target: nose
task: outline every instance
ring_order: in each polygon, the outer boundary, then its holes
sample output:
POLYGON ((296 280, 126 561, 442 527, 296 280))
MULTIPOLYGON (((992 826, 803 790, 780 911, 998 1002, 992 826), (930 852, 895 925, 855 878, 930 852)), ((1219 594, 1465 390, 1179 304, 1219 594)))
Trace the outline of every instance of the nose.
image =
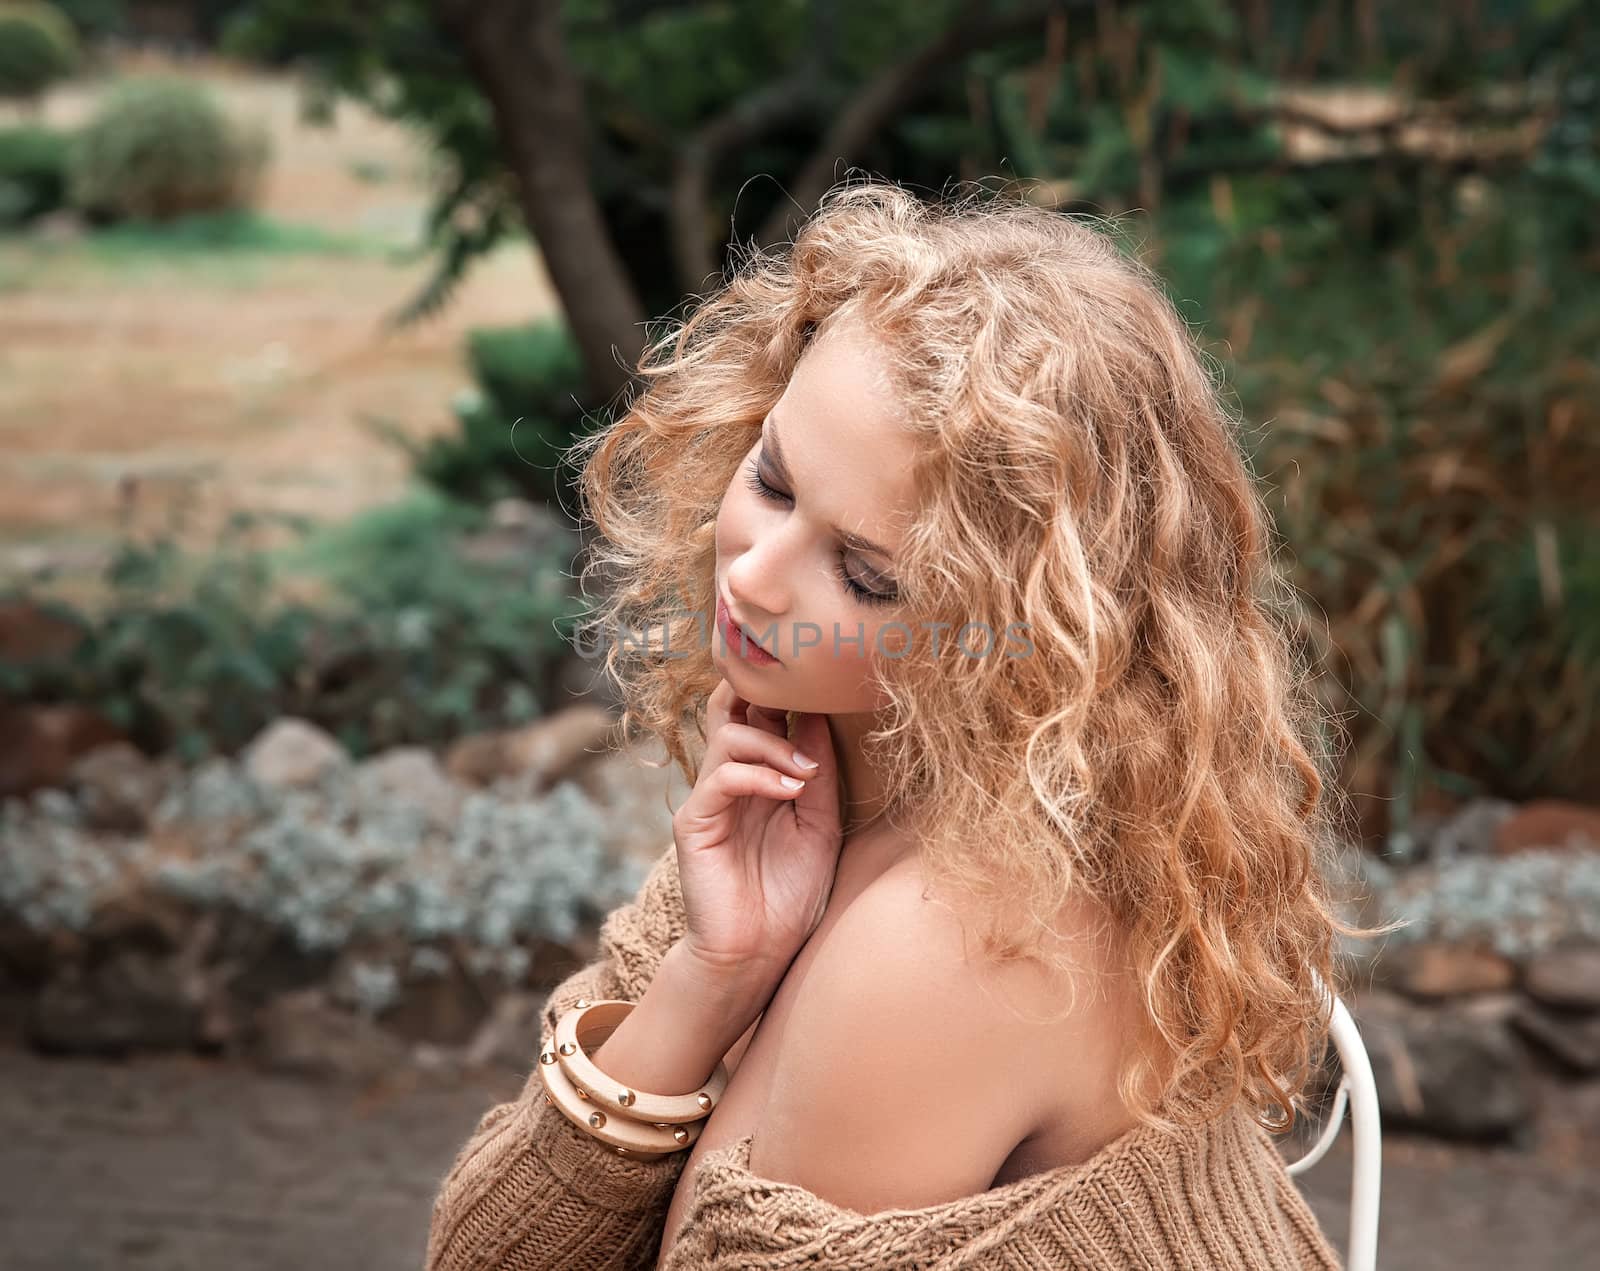
POLYGON ((725 576, 729 593, 739 608, 742 619, 758 633, 769 623, 780 619, 791 607, 790 587, 787 580, 793 576, 794 562, 782 529, 775 528, 757 536, 750 545, 729 563, 725 576))

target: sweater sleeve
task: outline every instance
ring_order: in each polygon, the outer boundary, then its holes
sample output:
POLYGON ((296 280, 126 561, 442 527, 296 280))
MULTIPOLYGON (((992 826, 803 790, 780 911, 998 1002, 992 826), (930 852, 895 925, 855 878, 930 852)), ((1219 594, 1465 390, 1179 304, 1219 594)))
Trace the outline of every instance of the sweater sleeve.
MULTIPOLYGON (((546 1103, 535 1056, 533 1068, 517 1098, 489 1109, 475 1127, 443 1179, 432 1212, 424 1271, 541 1271, 546 1268, 648 1268, 654 1264, 674 1188, 688 1155, 684 1150, 653 1159, 620 1157, 546 1103)), ((653 864, 636 898, 610 913, 601 926, 598 958, 560 983, 549 995, 540 1013, 541 1050, 552 1043, 557 1018, 581 998, 638 1000, 655 975, 666 953, 687 929, 673 844, 653 864)))

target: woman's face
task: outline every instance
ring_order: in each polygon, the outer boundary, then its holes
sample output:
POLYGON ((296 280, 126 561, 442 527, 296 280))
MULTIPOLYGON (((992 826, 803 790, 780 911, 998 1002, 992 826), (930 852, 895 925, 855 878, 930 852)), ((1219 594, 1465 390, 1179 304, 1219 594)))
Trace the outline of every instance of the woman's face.
POLYGON ((907 633, 882 625, 905 617, 898 600, 894 562, 900 533, 914 511, 910 438, 896 423, 899 405, 881 370, 879 350, 857 322, 827 324, 805 353, 724 495, 715 526, 717 611, 711 634, 714 663, 740 696, 758 706, 830 714, 871 711, 881 704, 871 686, 869 670, 886 649, 891 656, 905 648, 907 633))

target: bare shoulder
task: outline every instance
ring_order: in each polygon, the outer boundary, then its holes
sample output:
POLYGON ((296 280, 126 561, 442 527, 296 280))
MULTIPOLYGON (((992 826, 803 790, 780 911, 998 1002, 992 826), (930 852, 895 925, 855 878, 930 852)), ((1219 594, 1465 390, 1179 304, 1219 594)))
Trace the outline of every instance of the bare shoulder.
POLYGON ((1062 1067, 1062 1006, 1036 968, 1024 963, 997 964, 985 959, 975 936, 954 909, 932 898, 915 863, 892 868, 864 888, 839 917, 798 986, 774 1070, 771 1094, 751 1146, 750 1169, 762 1177, 799 1184, 825 1200, 862 1213, 955 1200, 984 1191, 1019 1145, 1055 1121, 1061 1109, 1054 1073, 1062 1067))
MULTIPOLYGON (((1117 1091, 1118 1077, 1136 1037, 1137 980, 1128 970, 1116 926, 1102 909, 1086 899, 1065 904, 1047 946, 1037 956, 999 963, 983 954, 976 924, 936 897, 913 857, 880 880, 872 906, 860 915, 862 928, 905 932, 897 947, 917 951, 901 966, 907 975, 922 967, 931 975, 928 1005, 944 999, 996 1046, 1004 1046, 1013 1061, 1007 1073, 1016 1107, 1028 1109, 1027 1157, 1045 1166, 1082 1158, 1133 1123, 1117 1091)), ((1003 1071, 990 1059, 991 1082, 1003 1071)))

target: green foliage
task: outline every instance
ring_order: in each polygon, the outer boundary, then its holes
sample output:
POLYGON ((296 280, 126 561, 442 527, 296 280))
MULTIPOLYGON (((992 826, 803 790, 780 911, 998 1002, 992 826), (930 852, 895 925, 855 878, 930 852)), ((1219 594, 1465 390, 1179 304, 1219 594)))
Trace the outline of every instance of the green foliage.
POLYGON ((40 125, 22 125, 0 129, 0 230, 16 227, 61 207, 66 199, 71 134, 40 125))
POLYGON ((98 709, 151 751, 173 750, 186 759, 234 751, 279 715, 299 715, 329 729, 356 755, 398 744, 440 742, 470 731, 526 722, 546 705, 551 677, 567 653, 574 603, 565 581, 564 539, 550 541, 542 553, 470 554, 463 545, 482 522, 476 513, 433 496, 368 513, 342 528, 311 535, 303 524, 297 545, 275 556, 248 541, 262 518, 237 515, 211 553, 187 556, 166 536, 147 542, 124 540, 103 574, 105 600, 82 608, 50 596, 47 582, 15 590, 13 597, 42 605, 81 630, 82 638, 69 658, 24 664, 0 662, 0 695, 17 702, 73 701, 98 709))
MULTIPOLYGON (((1592 757, 1600 743, 1594 568, 1597 417, 1594 204, 1600 196, 1600 32, 1578 0, 1487 0, 1467 23, 1450 7, 1134 0, 979 45, 927 73, 901 110, 848 160, 930 194, 959 177, 1042 183, 1063 209, 1125 217, 1232 379, 1298 584, 1328 633, 1328 694, 1349 729, 1351 783, 1385 801, 1399 827, 1428 783, 1514 795, 1556 791, 1595 797, 1592 757), (1467 146, 1401 144, 1404 131, 1354 127, 1339 100, 1384 95, 1467 146), (1497 150, 1493 136, 1531 124, 1539 140, 1497 150), (1332 90, 1324 102, 1287 109, 1289 91, 1332 90)), ((670 312, 702 282, 677 276, 668 214, 687 138, 793 77, 806 91, 715 163, 703 226, 720 253, 760 228, 837 116, 892 66, 945 31, 959 13, 1003 14, 1011 5, 632 4, 619 0, 564 0, 562 29, 588 105, 589 175, 613 241, 649 314, 670 312)), ((258 48, 299 56, 330 84, 420 128, 439 154, 441 178, 427 244, 440 266, 410 315, 443 305, 463 270, 519 220, 488 104, 460 50, 423 0, 402 0, 359 22, 303 0, 261 0, 248 11, 258 48)), ((525 446, 510 447, 506 420, 540 412, 494 405, 488 391, 461 408, 462 437, 437 451, 432 476, 454 489, 522 488, 525 446)))
POLYGON ((95 234, 89 246, 99 260, 109 264, 146 257, 192 257, 201 261, 230 255, 321 254, 338 256, 369 255, 384 249, 361 237, 334 232, 315 225, 280 221, 249 210, 192 213, 164 222, 128 221, 105 227, 95 234))
POLYGON ((53 0, 53 5, 67 18, 83 40, 92 41, 127 34, 130 26, 127 6, 124 0, 53 0))
POLYGON ((71 23, 51 4, 5 0, 0 6, 0 99, 32 101, 76 70, 80 60, 78 40, 71 23))
POLYGON ((109 91, 79 136, 72 155, 72 200, 94 221, 111 221, 129 218, 162 221, 194 213, 247 207, 255 198, 256 184, 271 152, 265 131, 257 126, 244 126, 230 120, 211 93, 195 81, 163 76, 130 80, 109 91))
POLYGON ((274 64, 293 62, 306 77, 306 122, 331 122, 333 94, 342 93, 362 102, 380 116, 411 125, 430 149, 438 183, 417 254, 434 258, 435 268, 416 294, 390 316, 397 325, 434 315, 449 301, 469 263, 521 228, 512 191, 497 144, 489 104, 472 85, 464 56, 425 0, 399 0, 359 12, 297 0, 256 0, 240 6, 223 31, 222 48, 232 56, 274 64))
POLYGON ((460 396, 454 405, 461 431, 411 446, 416 472, 444 492, 478 502, 512 493, 558 507, 570 505, 572 472, 561 466, 562 456, 586 425, 586 415, 577 403, 584 386, 582 359, 565 323, 557 319, 508 328, 477 328, 468 334, 467 351, 477 388, 460 396))
POLYGON ((1430 787, 1527 797, 1542 793, 1592 797, 1600 718, 1600 567, 1593 492, 1600 488, 1600 304, 1587 281, 1600 248, 1589 195, 1571 176, 1594 157, 1552 134, 1538 163, 1497 180, 1414 168, 1354 190, 1325 172, 1296 182, 1264 177, 1233 185, 1229 223, 1198 202, 1172 208, 1157 221, 1164 274, 1208 321, 1217 356, 1230 364, 1254 453, 1300 586, 1326 630, 1335 703, 1347 717, 1356 788, 1386 798, 1392 829, 1403 831, 1416 800, 1430 787))

